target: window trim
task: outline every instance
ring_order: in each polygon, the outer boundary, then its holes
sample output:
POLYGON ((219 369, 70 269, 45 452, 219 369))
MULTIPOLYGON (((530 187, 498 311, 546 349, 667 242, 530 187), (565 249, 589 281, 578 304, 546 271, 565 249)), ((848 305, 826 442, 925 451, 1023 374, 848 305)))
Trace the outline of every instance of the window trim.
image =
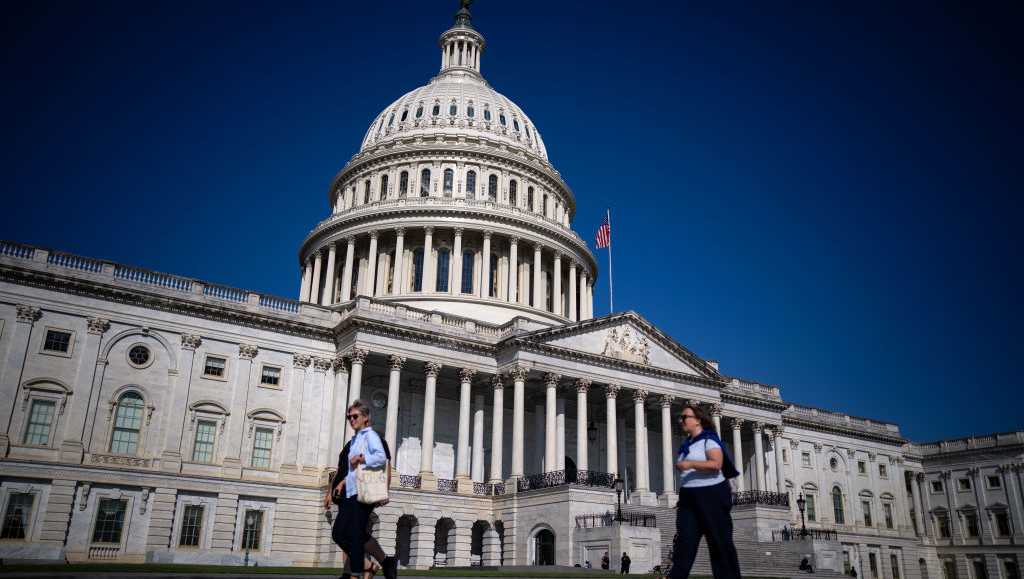
POLYGON ((230 369, 230 357, 225 355, 214 353, 206 353, 204 356, 202 370, 200 376, 201 378, 218 381, 227 382, 230 369), (224 362, 224 368, 221 376, 206 373, 210 357, 222 359, 224 362))
POLYGON ((189 502, 180 505, 181 518, 179 522, 176 526, 176 539, 173 543, 175 549, 193 550, 204 549, 206 524, 208 520, 207 511, 207 505, 201 502, 189 502), (183 534, 188 509, 198 507, 201 511, 200 525, 196 534, 197 541, 197 545, 186 545, 182 544, 183 534))
POLYGON ((41 507, 48 497, 48 487, 39 485, 8 481, 3 483, 0 487, 0 517, 4 517, 0 522, 0 529, 2 529, 2 524, 5 520, 10 500, 12 494, 27 494, 33 496, 33 503, 31 512, 28 517, 25 535, 23 539, 10 538, 0 540, 0 544, 5 543, 17 544, 35 542, 38 538, 39 524, 43 509, 41 507))
POLYGON ((244 464, 244 468, 262 472, 275 470, 275 463, 279 457, 278 449, 282 439, 284 426, 287 422, 282 415, 275 411, 267 408, 261 408, 251 411, 247 416, 245 454, 248 458, 244 464), (255 431, 258 427, 270 429, 273 433, 272 443, 269 464, 266 468, 253 466, 253 459, 255 447, 255 431))
POLYGON ((72 358, 74 354, 76 338, 76 332, 73 330, 56 326, 44 326, 44 330, 41 334, 39 345, 39 354, 65 358, 72 358), (56 332, 65 333, 69 335, 68 342, 68 350, 64 352, 56 350, 45 349, 46 339, 51 331, 56 332))
POLYGON ((930 494, 940 494, 944 493, 945 488, 943 480, 935 479, 930 481, 928 486, 930 494), (936 484, 938 484, 938 489, 936 489, 936 484))
POLYGON ((993 475, 987 474, 982 476, 986 477, 985 478, 985 486, 986 490, 1003 490, 1002 479, 998 474, 993 475), (993 486, 990 484, 992 480, 996 480, 997 484, 993 486))
POLYGON ((219 464, 222 438, 225 430, 227 418, 231 413, 217 402, 206 400, 201 400, 189 405, 189 423, 187 429, 189 436, 190 444, 188 450, 188 462, 194 464, 207 464, 214 465, 219 464), (200 422, 214 422, 214 437, 211 461, 206 462, 195 461, 196 438, 200 422))
POLYGON ((973 491, 973 481, 968 477, 957 478, 956 491, 965 493, 973 491), (962 484, 966 482, 966 485, 962 484))
POLYGON ((105 451, 111 455, 141 457, 144 452, 148 430, 156 407, 151 404, 147 403, 148 395, 140 388, 134 385, 118 389, 107 402, 108 407, 107 418, 108 424, 105 451), (113 435, 115 431, 117 407, 122 398, 129 394, 134 394, 140 397, 143 414, 136 444, 136 450, 135 454, 118 453, 113 451, 113 435))
POLYGON ((284 367, 279 365, 261 362, 260 367, 260 377, 257 386, 263 388, 282 390, 284 389, 284 377, 285 379, 284 367), (277 384, 268 384, 263 382, 263 377, 264 369, 269 368, 267 367, 277 369, 279 372, 277 384))
POLYGON ((23 390, 19 416, 20 424, 11 424, 15 444, 29 448, 53 448, 56 443, 56 436, 61 424, 61 419, 65 411, 68 399, 72 392, 67 386, 55 380, 46 378, 30 380, 22 386, 23 390), (43 445, 28 444, 25 442, 32 405, 37 400, 55 402, 54 414, 47 443, 43 445), (20 437, 16 434, 20 432, 20 437))
POLYGON ((115 547, 123 549, 127 541, 127 534, 125 531, 129 523, 133 508, 134 502, 134 496, 113 489, 107 492, 96 493, 95 497, 92 501, 93 505, 91 516, 91 522, 88 533, 88 545, 92 546, 109 547, 115 547), (119 534, 119 540, 115 542, 98 542, 95 540, 96 526, 100 509, 100 505, 103 500, 110 500, 121 501, 125 502, 124 516, 119 534))

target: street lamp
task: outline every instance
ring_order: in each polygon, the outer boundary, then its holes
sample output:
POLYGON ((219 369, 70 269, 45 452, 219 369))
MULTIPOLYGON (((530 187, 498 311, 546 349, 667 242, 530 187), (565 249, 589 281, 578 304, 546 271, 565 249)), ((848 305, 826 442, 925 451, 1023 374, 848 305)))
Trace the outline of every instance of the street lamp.
POLYGON ((621 504, 621 497, 624 490, 625 482, 621 477, 614 479, 614 487, 616 491, 617 495, 617 507, 616 518, 615 520, 620 522, 622 521, 621 504))
POLYGON ((801 533, 801 538, 805 538, 807 535, 805 520, 805 516, 806 500, 801 492, 796 502, 801 516, 801 522, 802 526, 801 533))

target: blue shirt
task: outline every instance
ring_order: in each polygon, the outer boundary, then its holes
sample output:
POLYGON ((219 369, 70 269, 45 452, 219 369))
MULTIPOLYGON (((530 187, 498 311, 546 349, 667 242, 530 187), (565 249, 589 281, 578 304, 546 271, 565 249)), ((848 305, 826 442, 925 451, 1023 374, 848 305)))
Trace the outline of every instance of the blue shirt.
MULTIPOLYGON (((726 479, 721 470, 712 472, 693 469, 682 470, 679 479, 681 487, 688 488, 711 486, 725 481, 726 479)), ((697 461, 707 461, 707 451, 713 449, 721 449, 721 445, 709 438, 702 438, 689 445, 685 456, 680 452, 676 461, 686 460, 697 461)))
MULTIPOLYGON (((366 427, 356 433, 353 438, 350 447, 349 458, 364 454, 365 466, 369 468, 379 468, 385 465, 387 458, 379 435, 370 427, 366 427)), ((358 492, 356 477, 356 468, 350 468, 346 477, 345 492, 346 499, 355 496, 358 492)))

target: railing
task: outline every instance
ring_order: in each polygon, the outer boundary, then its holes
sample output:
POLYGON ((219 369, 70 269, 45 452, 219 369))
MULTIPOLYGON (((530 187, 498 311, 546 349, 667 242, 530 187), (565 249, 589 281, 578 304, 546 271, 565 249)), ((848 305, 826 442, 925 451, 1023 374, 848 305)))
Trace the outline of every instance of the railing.
POLYGON ((421 477, 417 475, 400 475, 399 480, 399 485, 401 488, 420 489, 421 487, 421 477))
POLYGON ((33 247, 6 241, 0 241, 0 255, 24 259, 33 259, 35 251, 33 247))
POLYGON ((562 470, 528 475, 517 480, 517 491, 521 492, 532 490, 569 485, 578 485, 605 488, 611 488, 614 483, 614 476, 609 473, 588 470, 580 471, 566 471, 562 470))
POLYGON ((271 309, 292 313, 297 313, 299 310, 299 302, 295 300, 291 300, 274 296, 269 296, 261 295, 259 299, 260 306, 271 309))
POLYGON ((506 491, 505 483, 475 483, 473 485, 473 494, 483 496, 497 496, 504 495, 506 491))
POLYGON ((744 491, 733 493, 733 505, 737 506, 746 505, 761 505, 770 506, 789 507, 789 494, 769 491, 758 491, 744 491))
POLYGON ((458 492, 458 479, 437 479, 438 487, 438 491, 442 493, 454 494, 458 492))
POLYGON ((88 559, 111 560, 116 559, 120 551, 120 546, 94 546, 89 548, 88 553, 88 559))
POLYGON ((130 281, 184 291, 191 291, 192 280, 187 279, 156 272, 119 265, 115 265, 114 270, 114 277, 130 281))
POLYGON ((72 254, 58 253, 50 253, 47 258, 48 263, 72 269, 76 269, 91 272, 101 272, 103 268, 103 262, 94 259, 77 256, 72 254))
POLYGON ((657 528, 656 514, 651 513, 647 513, 632 511, 623 511, 619 510, 618 514, 610 511, 602 514, 576 515, 576 528, 591 528, 608 527, 617 522, 621 524, 638 527, 646 527, 657 528))
POLYGON ((804 530, 795 528, 790 526, 777 530, 772 530, 772 541, 788 541, 803 540, 834 541, 838 541, 838 534, 836 530, 830 529, 808 529, 804 530))
POLYGON ((245 302, 247 299, 247 292, 226 286, 207 284, 203 288, 203 294, 209 296, 235 302, 245 302))

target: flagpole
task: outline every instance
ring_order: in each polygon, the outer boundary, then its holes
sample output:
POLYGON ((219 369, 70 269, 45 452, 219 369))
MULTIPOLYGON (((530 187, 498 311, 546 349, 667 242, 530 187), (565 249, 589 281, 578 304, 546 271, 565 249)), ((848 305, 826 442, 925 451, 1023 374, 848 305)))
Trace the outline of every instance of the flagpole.
POLYGON ((612 237, 610 215, 610 207, 606 211, 606 216, 609 227, 608 244, 609 279, 609 303, 610 313, 614 313, 613 286, 612 261, 612 237))

